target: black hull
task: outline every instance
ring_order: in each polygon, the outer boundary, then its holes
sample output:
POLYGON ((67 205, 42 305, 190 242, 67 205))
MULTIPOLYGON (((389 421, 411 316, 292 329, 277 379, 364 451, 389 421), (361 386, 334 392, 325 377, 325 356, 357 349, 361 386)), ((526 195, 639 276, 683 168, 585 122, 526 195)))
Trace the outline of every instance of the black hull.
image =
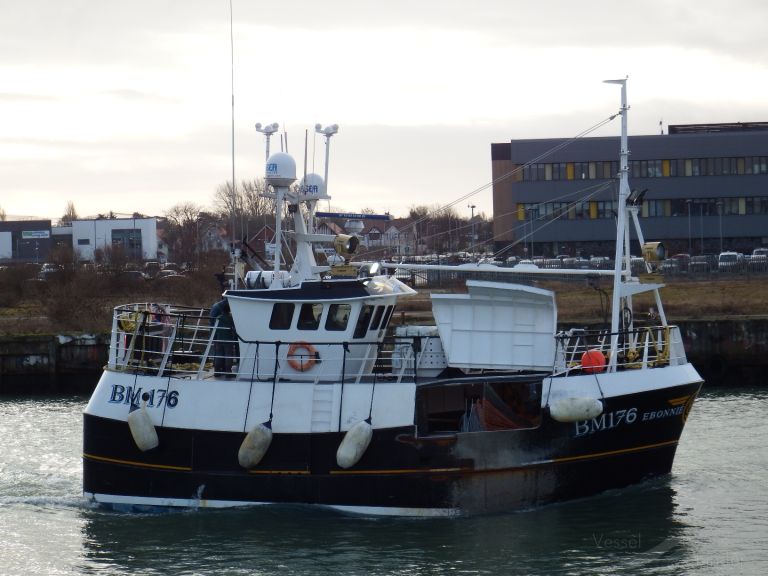
POLYGON ((375 430, 371 444, 358 464, 346 471, 335 463, 336 451, 344 434, 275 434, 266 456, 255 470, 246 471, 237 464, 237 452, 245 435, 240 433, 158 428, 160 447, 145 453, 137 449, 125 422, 84 415, 84 491, 100 501, 118 503, 185 505, 219 505, 253 503, 295 503, 324 505, 364 511, 481 513, 515 509, 594 494, 608 489, 626 486, 670 471, 683 426, 700 383, 606 399, 604 415, 590 422, 559 423, 544 414, 539 428, 417 437, 413 427, 375 430))

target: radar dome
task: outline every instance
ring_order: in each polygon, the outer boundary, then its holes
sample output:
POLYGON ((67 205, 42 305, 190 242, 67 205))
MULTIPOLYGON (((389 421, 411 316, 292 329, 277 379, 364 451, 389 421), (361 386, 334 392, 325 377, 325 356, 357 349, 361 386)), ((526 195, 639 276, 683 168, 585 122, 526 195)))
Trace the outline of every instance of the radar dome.
POLYGON ((288 153, 278 152, 270 156, 266 163, 266 169, 265 178, 268 184, 275 186, 287 187, 296 181, 296 164, 294 159, 288 153))
POLYGON ((320 197, 325 197, 325 183, 322 177, 315 173, 309 173, 301 180, 299 188, 302 195, 312 195, 320 197))

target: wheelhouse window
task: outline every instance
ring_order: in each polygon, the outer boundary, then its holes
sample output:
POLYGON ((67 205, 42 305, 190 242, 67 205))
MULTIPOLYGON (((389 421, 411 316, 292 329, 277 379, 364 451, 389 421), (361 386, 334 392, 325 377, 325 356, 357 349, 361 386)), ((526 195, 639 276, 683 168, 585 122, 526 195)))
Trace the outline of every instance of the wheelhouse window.
POLYGON ((319 326, 323 310, 323 305, 319 303, 304 303, 301 307, 297 324, 297 328, 300 330, 317 330, 319 326))
POLYGON ((295 305, 292 303, 275 303, 273 309, 270 320, 269 328, 275 330, 285 330, 290 329, 292 321, 295 305))
POLYGON ((373 320, 371 322, 369 329, 371 331, 380 329, 379 328, 385 307, 386 306, 377 306, 373 316, 373 320))
POLYGON ((342 331, 346 330, 351 310, 351 304, 331 304, 329 309, 325 325, 325 329, 329 331, 342 331))
POLYGON ((391 318, 392 314, 394 310, 394 305, 389 305, 391 306, 387 306, 386 311, 383 316, 382 322, 380 328, 382 330, 386 328, 391 318))
POLYGON ((353 336, 353 338, 360 338, 364 337, 368 329, 369 324, 373 313, 373 306, 369 305, 364 305, 358 319, 353 336))

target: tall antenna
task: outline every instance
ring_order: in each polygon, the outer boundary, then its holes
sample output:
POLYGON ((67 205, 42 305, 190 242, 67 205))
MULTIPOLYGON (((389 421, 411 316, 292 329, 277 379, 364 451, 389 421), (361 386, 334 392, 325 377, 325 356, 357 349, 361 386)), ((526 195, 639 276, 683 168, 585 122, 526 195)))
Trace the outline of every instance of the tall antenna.
POLYGON ((231 63, 231 149, 232 171, 232 191, 230 220, 231 232, 231 253, 233 268, 233 289, 237 289, 237 275, 235 255, 235 225, 236 221, 235 217, 236 195, 235 162, 235 111, 234 88, 234 53, 233 30, 233 7, 232 0, 229 1, 230 11, 230 41, 231 63))

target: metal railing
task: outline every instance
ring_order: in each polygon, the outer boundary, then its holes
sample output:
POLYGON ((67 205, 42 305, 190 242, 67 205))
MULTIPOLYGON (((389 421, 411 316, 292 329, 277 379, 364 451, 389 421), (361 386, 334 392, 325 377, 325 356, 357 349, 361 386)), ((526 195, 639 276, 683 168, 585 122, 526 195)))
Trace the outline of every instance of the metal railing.
MULTIPOLYGON (((648 326, 617 332, 618 340, 616 364, 616 370, 627 370, 646 369, 685 364, 687 360, 678 326, 648 326)), ((609 365, 612 333, 608 331, 593 331, 574 329, 556 334, 557 357, 558 361, 557 372, 568 374, 575 372, 592 374, 605 371, 609 365)))
POLYGON ((161 377, 196 379, 218 378, 268 381, 287 379, 311 382, 356 382, 380 379, 399 381, 404 378, 417 379, 425 348, 422 341, 430 338, 416 336, 384 338, 380 341, 313 342, 307 341, 250 341, 239 338, 234 329, 222 325, 219 318, 211 318, 209 309, 176 307, 166 304, 143 303, 120 306, 114 310, 108 369, 161 377))
MULTIPOLYGON (((249 341, 238 338, 234 330, 220 324, 220 318, 211 318, 209 309, 174 307, 164 304, 131 304, 114 309, 108 368, 151 376, 193 379, 237 379, 249 381, 293 380, 310 383, 331 382, 361 382, 418 380, 420 371, 428 367, 434 372, 433 355, 427 349, 428 336, 398 336, 375 341, 314 342, 304 341, 249 341)), ((616 370, 649 369, 687 363, 679 330, 676 326, 649 326, 618 332, 616 370)), ((611 332, 572 329, 557 334, 554 372, 558 374, 593 373, 606 370, 610 362, 611 332)))

